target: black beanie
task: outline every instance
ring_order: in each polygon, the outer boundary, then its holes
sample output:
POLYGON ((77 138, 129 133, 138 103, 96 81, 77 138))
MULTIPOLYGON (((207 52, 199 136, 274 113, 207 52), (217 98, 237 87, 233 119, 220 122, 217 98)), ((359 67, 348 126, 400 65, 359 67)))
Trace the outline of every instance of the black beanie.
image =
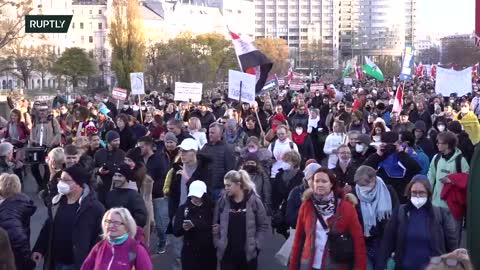
POLYGON ((124 176, 127 180, 132 181, 134 180, 134 175, 132 170, 128 164, 124 163, 123 163, 115 168, 115 173, 118 173, 124 176))
POLYGON ((385 132, 381 134, 381 142, 383 143, 392 144, 398 141, 399 137, 398 133, 391 131, 387 132, 385 132))
POLYGON ((83 187, 83 185, 87 183, 90 178, 84 167, 79 164, 75 164, 63 170, 72 178, 75 183, 81 187, 83 187))
POLYGON ((458 121, 452 121, 449 123, 448 124, 447 129, 456 134, 460 134, 462 131, 462 126, 460 122, 458 121))

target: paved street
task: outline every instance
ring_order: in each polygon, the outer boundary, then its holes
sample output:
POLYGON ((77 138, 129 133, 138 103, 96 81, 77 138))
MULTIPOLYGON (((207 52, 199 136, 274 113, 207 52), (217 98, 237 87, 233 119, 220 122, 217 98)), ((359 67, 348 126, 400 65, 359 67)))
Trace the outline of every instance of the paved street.
MULTIPOLYGON (((36 194, 36 186, 35 182, 29 173, 24 182, 24 190, 35 202, 38 208, 31 220, 31 242, 33 247, 42 226, 47 216, 47 212, 45 207, 36 194)), ((278 234, 272 235, 270 232, 264 243, 265 247, 261 254, 258 269, 265 270, 282 270, 287 268, 279 265, 274 258, 274 255, 282 245, 284 238, 278 234)), ((172 261, 171 251, 168 247, 166 254, 156 255, 152 255, 152 259, 154 263, 154 269, 168 270, 171 269, 172 261)), ((37 270, 41 269, 39 266, 37 270)))

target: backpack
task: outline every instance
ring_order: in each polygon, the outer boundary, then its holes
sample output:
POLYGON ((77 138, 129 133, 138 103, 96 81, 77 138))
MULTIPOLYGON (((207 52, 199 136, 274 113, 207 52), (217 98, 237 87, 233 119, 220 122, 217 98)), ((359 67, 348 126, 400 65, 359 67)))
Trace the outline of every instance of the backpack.
MULTIPOLYGON (((272 155, 273 153, 277 139, 275 140, 271 143, 271 147, 272 155)), ((291 150, 294 150, 294 145, 292 141, 290 141, 289 144, 291 150)))
MULTIPOLYGON (((462 167, 461 163, 462 155, 458 155, 455 157, 456 171, 458 173, 462 172, 462 167)), ((441 154, 437 154, 434 160, 434 165, 435 171, 436 171, 438 163, 441 158, 441 154)))

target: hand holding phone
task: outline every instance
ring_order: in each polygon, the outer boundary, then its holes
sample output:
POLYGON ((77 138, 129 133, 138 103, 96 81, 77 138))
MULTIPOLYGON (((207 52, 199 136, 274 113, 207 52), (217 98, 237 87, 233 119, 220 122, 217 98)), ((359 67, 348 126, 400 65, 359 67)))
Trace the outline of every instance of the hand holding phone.
POLYGON ((184 219, 183 224, 182 226, 185 231, 188 231, 194 227, 194 226, 191 220, 185 220, 184 219))

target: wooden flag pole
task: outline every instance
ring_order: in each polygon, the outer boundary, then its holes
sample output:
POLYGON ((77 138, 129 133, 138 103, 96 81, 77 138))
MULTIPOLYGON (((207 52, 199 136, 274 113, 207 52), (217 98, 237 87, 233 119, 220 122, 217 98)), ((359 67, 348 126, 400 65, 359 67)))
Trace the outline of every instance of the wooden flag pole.
POLYGON ((138 95, 139 105, 140 109, 139 107, 140 115, 141 122, 143 125, 143 119, 142 106, 141 95, 138 95))

